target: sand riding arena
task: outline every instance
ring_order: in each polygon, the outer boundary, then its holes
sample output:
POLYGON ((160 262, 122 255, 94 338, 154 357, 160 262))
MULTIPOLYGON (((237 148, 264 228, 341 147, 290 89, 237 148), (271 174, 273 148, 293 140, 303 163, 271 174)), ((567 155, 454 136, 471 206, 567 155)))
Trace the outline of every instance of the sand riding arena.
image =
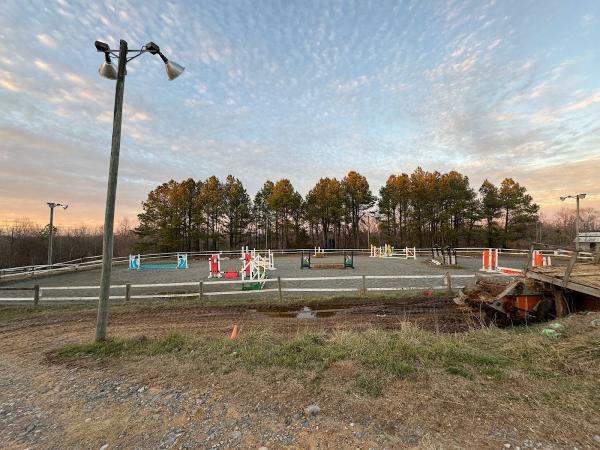
MULTIPOLYGON (((156 321, 169 325, 192 323, 214 324, 217 329, 235 322, 246 322, 256 327, 285 328, 291 323, 309 327, 332 328, 338 327, 365 328, 371 326, 392 327, 409 320, 427 329, 457 331, 471 326, 473 317, 452 303, 453 292, 474 281, 482 266, 481 251, 459 254, 455 266, 433 265, 429 251, 417 252, 416 258, 394 257, 371 257, 368 252, 316 251, 303 252, 311 257, 312 268, 302 268, 302 252, 286 253, 271 252, 271 269, 260 280, 251 279, 244 273, 239 277, 230 274, 243 272, 244 261, 239 251, 219 254, 219 270, 223 276, 217 277, 210 263, 211 254, 186 254, 186 268, 181 268, 181 258, 176 255, 142 255, 135 263, 142 266, 141 270, 132 270, 126 259, 117 260, 113 267, 111 290, 111 306, 161 306, 162 312, 151 320, 146 312, 144 317, 156 325, 156 321), (353 268, 343 267, 351 255, 353 268), (187 305, 181 312, 177 312, 176 305, 187 305)), ((36 276, 4 277, 0 292, 0 303, 32 305, 36 295, 38 304, 49 308, 67 304, 82 310, 95 306, 98 297, 100 273, 99 267, 82 265, 78 270, 66 269, 50 275, 38 269, 36 276)), ((518 268, 526 261, 523 253, 504 258, 506 266, 518 268)), ((117 317, 111 317, 111 324, 116 326, 120 321, 139 322, 143 317, 117 317)))

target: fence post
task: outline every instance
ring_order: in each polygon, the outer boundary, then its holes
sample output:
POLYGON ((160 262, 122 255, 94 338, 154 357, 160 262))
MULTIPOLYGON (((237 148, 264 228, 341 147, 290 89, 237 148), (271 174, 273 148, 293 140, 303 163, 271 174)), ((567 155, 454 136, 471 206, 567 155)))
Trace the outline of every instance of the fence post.
POLYGON ((367 291, 366 284, 366 276, 364 275, 362 275, 362 295, 365 296, 366 296, 367 291))
POLYGON ((201 302, 203 298, 203 281, 200 281, 198 286, 199 300, 201 302))
POLYGON ((446 275, 446 281, 449 294, 450 293, 452 293, 452 281, 450 272, 447 272, 446 275))
POLYGON ((40 285, 38 284, 37 283, 34 287, 34 295, 33 304, 34 306, 38 306, 40 297, 40 285))
POLYGON ((130 301, 130 297, 131 285, 130 283, 126 283, 125 288, 125 300, 126 302, 130 301))
POLYGON ((277 278, 278 286, 278 290, 279 300, 282 304, 283 301, 282 290, 281 278, 279 275, 277 278))

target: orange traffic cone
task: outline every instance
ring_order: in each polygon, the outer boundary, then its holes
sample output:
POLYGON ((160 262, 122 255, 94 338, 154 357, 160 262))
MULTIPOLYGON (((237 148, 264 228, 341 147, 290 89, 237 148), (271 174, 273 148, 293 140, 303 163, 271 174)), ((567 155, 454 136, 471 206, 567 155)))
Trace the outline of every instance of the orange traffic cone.
POLYGON ((230 338, 230 339, 234 339, 237 338, 239 330, 237 325, 234 325, 230 338))

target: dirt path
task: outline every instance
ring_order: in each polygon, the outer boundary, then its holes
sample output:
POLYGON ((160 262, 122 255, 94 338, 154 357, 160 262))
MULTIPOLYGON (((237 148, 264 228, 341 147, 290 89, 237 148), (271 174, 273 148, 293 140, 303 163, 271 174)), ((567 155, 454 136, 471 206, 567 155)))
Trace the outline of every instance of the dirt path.
MULTIPOLYGON (((76 365, 49 363, 46 352, 69 343, 88 342, 94 338, 95 310, 88 309, 65 315, 4 321, 0 325, 0 433, 4 448, 126 448, 311 448, 436 448, 448 446, 488 448, 501 448, 505 442, 530 442, 523 437, 530 435, 531 448, 564 448, 559 442, 538 441, 542 427, 531 432, 515 432, 519 417, 495 413, 497 399, 492 397, 489 404, 473 401, 463 379, 453 379, 451 390, 426 380, 411 383, 399 382, 391 388, 390 394, 378 399, 363 398, 350 393, 340 397, 333 386, 315 390, 310 384, 277 375, 262 379, 243 371, 228 373, 197 373, 190 367, 175 368, 176 361, 167 356, 162 358, 93 360, 76 365), (307 417, 303 408, 317 402, 322 411, 314 417, 307 417)), ((465 315, 446 299, 429 299, 402 304, 379 303, 345 308, 343 302, 327 306, 329 315, 307 320, 287 318, 290 312, 274 307, 132 309, 111 314, 110 335, 115 336, 161 336, 175 330, 196 335, 221 335, 229 333, 234 322, 242 326, 242 332, 254 329, 269 329, 276 333, 293 335, 303 331, 363 330, 369 328, 395 328, 407 320, 431 330, 454 332, 466 329, 465 315)), ((332 370, 339 379, 355 376, 354 369, 340 364, 332 370)))

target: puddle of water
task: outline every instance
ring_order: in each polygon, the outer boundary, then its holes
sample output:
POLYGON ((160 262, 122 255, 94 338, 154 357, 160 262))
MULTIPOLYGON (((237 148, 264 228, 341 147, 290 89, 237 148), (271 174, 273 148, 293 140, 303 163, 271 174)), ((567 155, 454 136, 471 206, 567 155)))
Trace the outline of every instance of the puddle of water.
POLYGON ((285 311, 264 311, 261 313, 271 317, 288 318, 294 318, 302 320, 312 319, 319 318, 332 317, 345 308, 329 309, 312 309, 308 306, 304 306, 301 310, 285 311))

